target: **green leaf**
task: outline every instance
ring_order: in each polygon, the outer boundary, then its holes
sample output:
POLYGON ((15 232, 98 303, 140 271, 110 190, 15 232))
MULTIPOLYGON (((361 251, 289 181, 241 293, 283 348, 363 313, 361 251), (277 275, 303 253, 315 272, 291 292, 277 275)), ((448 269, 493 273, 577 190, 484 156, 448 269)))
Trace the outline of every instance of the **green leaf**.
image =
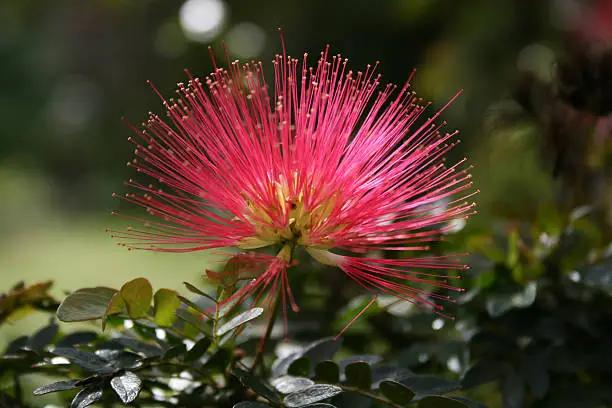
POLYGON ((186 353, 186 345, 182 343, 181 343, 169 348, 165 353, 162 360, 171 360, 185 353, 186 353))
POLYGON ((288 375, 284 375, 286 376, 279 377, 271 381, 271 384, 275 387, 277 391, 283 394, 287 394, 299 391, 314 385, 314 381, 304 377, 297 377, 288 375))
POLYGON ((588 285, 602 289, 609 293, 612 292, 612 258, 609 257, 601 259, 598 263, 585 265, 577 268, 581 281, 588 285))
POLYGON ((184 309, 180 309, 175 312, 178 318, 189 324, 208 337, 212 337, 212 329, 208 323, 201 317, 195 315, 184 309))
MULTIPOLYGON (((369 397, 367 397, 355 391, 345 391, 338 395, 333 397, 333 403, 338 406, 342 408, 373 408, 373 400, 369 397)), ((376 408, 381 408, 386 405, 380 404, 382 405, 376 406, 376 408)), ((311 405, 308 405, 309 408, 311 405)))
POLYGON ((102 373, 109 373, 115 370, 107 365, 109 364, 105 360, 93 353, 83 350, 71 348, 62 348, 58 347, 53 350, 53 354, 57 356, 63 357, 87 370, 102 373))
POLYGON ((56 343, 56 347, 71 347, 77 345, 83 345, 88 344, 92 342, 98 338, 98 334, 96 332, 88 331, 77 331, 69 334, 63 337, 56 343))
POLYGON ((210 358, 206 361, 204 365, 206 368, 219 370, 220 371, 224 371, 233 359, 233 354, 227 349, 222 348, 214 352, 210 358))
POLYGON ((137 278, 124 284, 120 290, 121 296, 126 303, 128 314, 135 319, 144 317, 146 315, 150 308, 153 297, 153 290, 150 282, 144 278, 137 278))
POLYGON ((387 398, 393 402, 402 405, 406 404, 412 400, 416 394, 409 388, 397 382, 393 381, 383 381, 380 385, 379 389, 382 394, 387 398))
POLYGON ((143 359, 140 355, 135 353, 129 352, 123 350, 109 349, 98 349, 95 354, 107 361, 109 366, 118 369, 122 370, 127 369, 132 369, 138 367, 143 359))
POLYGON ((154 314, 157 325, 161 327, 167 327, 172 326, 176 319, 175 311, 180 308, 181 304, 176 291, 162 288, 157 291, 154 296, 154 314))
POLYGON ((27 346, 28 338, 28 336, 23 335, 25 336, 20 336, 10 342, 5 351, 5 354, 14 354, 23 349, 27 346))
POLYGON ((95 287, 80 289, 68 295, 61 303, 57 311, 57 316, 59 320, 66 322, 72 322, 94 320, 103 318, 106 314, 111 299, 117 290, 105 287, 95 287))
POLYGON ((71 380, 67 381, 60 381, 50 384, 39 387, 33 391, 33 395, 43 395, 49 393, 60 391, 69 390, 79 388, 79 380, 71 380))
POLYGON ((193 293, 206 298, 210 300, 216 304, 217 303, 216 299, 199 289, 193 285, 187 282, 183 282, 183 283, 188 290, 193 293))
POLYGON ((459 396, 449 396, 451 397, 447 397, 447 398, 463 403, 466 407, 471 408, 486 408, 488 407, 479 402, 465 397, 459 396))
POLYGON ((378 363, 383 359, 379 356, 375 355, 354 355, 340 361, 339 366, 343 370, 350 364, 356 362, 364 362, 370 365, 373 365, 378 363))
POLYGON ((252 401, 245 401, 237 403, 232 407, 234 408, 270 408, 270 406, 266 404, 260 402, 252 401))
POLYGON ((512 369, 507 373, 502 386, 502 399, 504 408, 522 408, 524 404, 525 385, 522 379, 517 372, 512 369))
POLYGON ((110 316, 119 314, 126 313, 126 304, 118 291, 112 297, 109 303, 105 314, 102 319, 102 330, 105 330, 107 322, 110 316))
POLYGON ((410 377, 402 381, 403 384, 414 391, 419 397, 423 395, 438 395, 447 393, 458 389, 461 386, 456 382, 432 375, 421 375, 410 377))
POLYGON ((355 362, 348 365, 345 369, 345 374, 349 385, 354 386, 360 389, 365 390, 370 390, 372 382, 372 373, 370 365, 365 362, 355 362))
POLYGON ((298 408, 330 398, 342 392, 342 389, 333 385, 317 384, 303 390, 287 395, 282 402, 289 408, 298 408))
POLYGON ((109 316, 123 313, 126 309, 126 304, 122 297, 120 292, 116 292, 113 296, 110 301, 106 312, 105 317, 109 316))
POLYGON ((310 344, 306 347, 302 353, 302 356, 309 358, 314 365, 320 361, 327 360, 331 360, 335 354, 340 348, 342 344, 342 338, 329 337, 321 339, 310 344))
POLYGON ((282 375, 287 374, 288 367, 296 360, 301 357, 301 353, 297 352, 287 355, 286 357, 280 358, 274 361, 271 368, 272 373, 272 377, 277 377, 282 375))
POLYGON ((531 282, 525 286, 523 290, 515 293, 492 295, 487 300, 486 307, 487 311, 491 317, 496 317, 500 316, 509 310, 515 308, 525 308, 531 306, 535 300, 537 293, 537 282, 531 282))
POLYGON ((102 398, 103 392, 102 386, 97 385, 85 388, 78 393, 72 401, 70 408, 84 408, 96 402, 102 398))
POLYGON ((199 306, 195 303, 188 299, 182 296, 178 296, 179 301, 181 302, 192 309, 193 309, 199 313, 204 314, 206 315, 205 311, 199 306))
POLYGON ((318 381, 333 384, 339 383, 340 371, 340 367, 334 362, 330 360, 326 360, 318 363, 315 368, 315 376, 318 381))
POLYGON ((123 336, 113 339, 113 342, 117 343, 125 347, 134 351, 142 354, 146 357, 158 357, 163 354, 163 350, 159 347, 157 345, 146 343, 137 339, 123 336))
POLYGON ((276 392, 273 387, 262 379, 253 375, 249 372, 237 366, 232 369, 232 374, 235 375, 244 386, 253 390, 257 394, 265 398, 271 402, 275 404, 280 403, 280 396, 276 392))
POLYGON ((128 404, 135 400, 140 392, 142 386, 142 382, 140 378, 135 374, 129 371, 125 371, 122 375, 118 376, 112 378, 110 382, 111 386, 120 398, 124 404, 128 404))
POLYGON ((472 365, 464 375, 461 381, 462 389, 468 389, 473 388, 482 384, 498 380, 503 376, 503 366, 496 361, 488 360, 480 360, 473 365, 472 365))
POLYGON ((372 369, 373 389, 377 390, 381 382, 386 380, 391 381, 402 382, 411 377, 416 376, 413 372, 405 368, 388 365, 378 365, 371 368, 372 369))
POLYGON ((428 396, 419 401, 418 408, 466 408, 469 406, 462 402, 457 400, 453 398, 444 397, 440 396, 428 396))
POLYGON ((206 336, 195 343, 193 347, 188 351, 185 357, 185 362, 190 362, 198 360, 208 349, 212 343, 206 336))
POLYGON ((259 307, 256 307, 240 314, 229 321, 216 330, 216 336, 221 336, 238 327, 248 322, 257 318, 263 313, 264 309, 259 307))
POLYGON ((59 327, 53 323, 46 327, 45 327, 37 332, 29 339, 28 344, 29 348, 36 350, 41 350, 51 343, 59 331, 59 327))
POLYGON ((304 408, 337 408, 337 407, 331 404, 323 403, 316 403, 314 404, 310 404, 305 406, 304 408))
POLYGON ((309 370, 311 363, 309 359, 304 357, 300 357, 292 362, 287 369, 287 373, 294 376, 309 376, 309 370))
POLYGON ((522 361, 520 373, 522 377, 531 388, 534 394, 538 398, 543 398, 546 394, 548 390, 550 382, 550 376, 548 370, 548 353, 542 351, 526 354, 522 361))

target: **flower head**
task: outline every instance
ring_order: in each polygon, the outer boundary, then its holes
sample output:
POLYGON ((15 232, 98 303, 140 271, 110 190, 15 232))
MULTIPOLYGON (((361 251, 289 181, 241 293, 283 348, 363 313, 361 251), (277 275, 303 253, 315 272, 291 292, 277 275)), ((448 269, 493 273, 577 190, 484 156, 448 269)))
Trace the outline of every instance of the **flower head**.
POLYGON ((274 246, 282 248, 277 256, 257 255, 256 278, 233 297, 244 297, 257 291, 282 292, 283 301, 290 297, 287 274, 294 248, 301 245, 320 263, 337 266, 369 292, 391 294, 399 299, 440 309, 427 293, 410 285, 415 282, 448 287, 447 276, 439 276, 435 271, 464 268, 454 258, 426 257, 392 260, 367 256, 374 250, 403 251, 423 251, 449 227, 448 222, 473 214, 473 204, 465 200, 471 196, 468 169, 460 168, 465 160, 447 167, 443 155, 454 146, 455 132, 442 134, 437 113, 423 121, 421 117, 427 108, 409 89, 409 80, 401 89, 393 85, 381 86, 376 64, 356 73, 349 69, 346 59, 330 55, 327 47, 314 68, 308 67, 306 53, 300 61, 285 54, 274 57, 274 92, 268 91, 262 63, 230 63, 228 69, 218 68, 202 81, 189 75, 189 82, 178 84, 178 98, 163 101, 168 119, 152 114, 142 130, 135 129, 136 158, 130 165, 158 181, 159 187, 129 181, 139 192, 121 197, 142 206, 160 221, 144 221, 146 227, 117 234, 129 248, 179 252, 231 246, 246 250, 274 246), (343 256, 333 250, 355 254, 343 256))

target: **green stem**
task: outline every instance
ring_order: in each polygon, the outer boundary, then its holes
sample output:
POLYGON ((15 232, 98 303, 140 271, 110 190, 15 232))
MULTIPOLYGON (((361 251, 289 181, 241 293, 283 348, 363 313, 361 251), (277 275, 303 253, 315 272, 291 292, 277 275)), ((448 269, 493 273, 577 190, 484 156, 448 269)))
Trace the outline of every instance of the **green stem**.
POLYGON ((22 405, 23 401, 23 399, 21 383, 19 376, 15 371, 13 375, 14 387, 14 396, 15 400, 20 404, 18 405, 22 405))
POLYGON ((279 310, 281 293, 278 293, 274 302, 267 325, 266 330, 258 346, 258 347, 253 364, 251 368, 251 372, 254 373, 259 364, 262 363, 265 346, 267 341, 270 336, 275 323, 277 314, 279 310))
POLYGON ((336 385, 344 391, 349 392, 353 392, 374 400, 385 404, 394 408, 403 408, 403 406, 395 403, 384 397, 376 395, 364 390, 360 389, 356 387, 341 385, 336 385))

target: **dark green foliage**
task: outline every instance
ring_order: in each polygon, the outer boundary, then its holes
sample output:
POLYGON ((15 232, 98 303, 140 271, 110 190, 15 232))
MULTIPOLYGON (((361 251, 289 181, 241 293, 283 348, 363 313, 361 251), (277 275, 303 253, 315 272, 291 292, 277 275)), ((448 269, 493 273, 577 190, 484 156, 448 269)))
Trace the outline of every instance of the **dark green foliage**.
POLYGON ((291 375, 298 376, 309 376, 309 371, 311 364, 311 360, 306 357, 302 356, 291 363, 287 369, 287 373, 291 375))
POLYGON ((414 391, 400 383, 393 381, 382 381, 379 387, 380 393, 390 400, 398 404, 403 405, 411 401, 414 397, 416 395, 414 391))
POLYGON ((372 379, 372 373, 371 368, 369 364, 365 362, 355 362, 346 366, 345 371, 346 380, 348 385, 354 386, 360 389, 367 390, 371 389, 372 379))
POLYGON ((315 375, 316 379, 320 382, 329 383, 338 383, 340 378, 340 367, 335 362, 331 361, 322 361, 317 364, 315 368, 315 375))
POLYGON ((49 393, 66 390, 74 389, 79 387, 80 380, 71 380, 67 381, 60 381, 50 384, 42 386, 32 392, 36 395, 43 395, 49 393))
MULTIPOLYGON (((164 318, 160 318, 161 307, 145 308, 142 299, 149 298, 152 288, 141 280, 129 282, 129 290, 121 295, 125 303, 136 302, 129 311, 127 306, 110 314, 117 291, 109 288, 81 291, 69 295, 63 303, 62 318, 82 318, 84 314, 71 315, 71 310, 82 302, 82 294, 92 292, 97 313, 88 313, 88 318, 98 317, 111 329, 104 332, 83 332, 63 333, 54 321, 31 336, 23 336, 12 342, 0 359, 1 372, 18 375, 38 371, 66 379, 44 385, 34 390, 34 396, 57 392, 70 400, 70 407, 85 407, 97 402, 107 405, 117 401, 141 406, 190 407, 211 406, 249 408, 276 407, 353 408, 388 405, 393 407, 418 404, 420 396, 438 395, 457 389, 456 383, 431 375, 416 375, 409 369, 383 362, 385 358, 372 354, 357 354, 351 357, 335 360, 343 339, 324 338, 294 349, 293 353, 272 363, 268 371, 262 363, 261 370, 252 370, 248 360, 242 360, 246 351, 253 347, 246 330, 247 324, 263 314, 261 308, 238 310, 206 316, 196 314, 172 299, 175 295, 170 291, 158 291, 154 303, 164 302, 164 318), (171 313, 179 318, 172 322, 166 318, 171 313), (125 329, 126 322, 131 322, 131 329, 125 329), (137 309, 139 318, 132 319, 137 309), (58 356, 70 362, 59 361, 58 356)), ((460 400, 449 400, 463 406, 470 406, 460 400)), ((21 392, 18 386, 15 392, 21 399, 21 392)))

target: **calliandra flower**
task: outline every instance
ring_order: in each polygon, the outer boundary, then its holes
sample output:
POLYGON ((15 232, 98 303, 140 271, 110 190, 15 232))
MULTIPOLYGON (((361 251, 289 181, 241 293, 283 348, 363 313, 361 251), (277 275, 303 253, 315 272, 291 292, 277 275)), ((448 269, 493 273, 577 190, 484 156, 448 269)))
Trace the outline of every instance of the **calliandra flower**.
POLYGON ((277 255, 255 255, 252 280, 232 297, 233 301, 257 293, 270 299, 280 293, 285 310, 288 297, 293 308, 297 309, 290 292, 287 274, 296 246, 302 246, 316 261, 338 267, 373 296, 370 306, 381 292, 441 313, 442 306, 433 302, 437 299, 450 299, 421 289, 422 284, 451 289, 455 288, 448 282, 457 274, 443 275, 444 270, 466 268, 454 257, 434 256, 391 260, 367 256, 378 251, 426 251, 450 226, 449 222, 473 214, 473 204, 465 200, 472 195, 469 168, 461 169, 466 159, 447 167, 443 157, 454 145, 457 132, 441 133, 442 124, 436 124, 439 112, 427 119, 420 118, 430 104, 424 104, 409 89, 410 78, 402 88, 390 84, 382 87, 376 65, 354 73, 340 55, 330 56, 327 46, 314 68, 308 68, 306 53, 300 60, 286 56, 284 52, 274 58, 274 93, 269 92, 262 63, 230 63, 228 69, 218 68, 203 81, 189 75, 188 83, 178 83, 177 99, 163 99, 167 120, 151 113, 149 119, 131 140, 136 146, 136 157, 130 165, 159 182, 160 188, 130 180, 128 184, 141 192, 120 197, 142 206, 159 221, 142 220, 147 227, 114 233, 130 248, 172 252, 193 251, 232 246, 245 250, 274 246, 282 248, 277 255))

